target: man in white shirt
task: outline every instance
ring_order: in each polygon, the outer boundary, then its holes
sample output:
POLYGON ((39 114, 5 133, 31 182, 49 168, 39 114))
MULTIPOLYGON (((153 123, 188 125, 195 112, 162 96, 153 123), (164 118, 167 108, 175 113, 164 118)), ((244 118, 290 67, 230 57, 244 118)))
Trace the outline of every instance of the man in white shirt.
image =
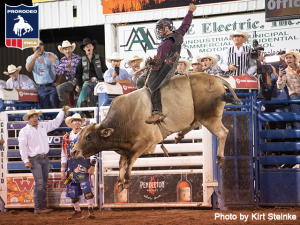
POLYGON ((249 48, 242 43, 246 43, 249 38, 248 34, 243 32, 239 29, 237 29, 234 33, 229 36, 233 40, 234 46, 228 48, 223 54, 220 65, 221 69, 225 72, 229 71, 229 75, 232 76, 248 76, 253 75, 256 71, 257 69, 256 60, 250 58, 250 48, 249 48))
POLYGON ((130 77, 130 82, 132 83, 136 83, 137 77, 138 79, 141 74, 142 76, 142 71, 138 72, 135 71, 138 71, 140 68, 141 62, 143 62, 143 58, 142 58, 137 55, 134 55, 130 57, 127 61, 127 63, 131 68, 130 72, 128 73, 130 77))
MULTIPOLYGON (((28 76, 20 74, 19 73, 22 68, 22 66, 20 66, 16 67, 16 66, 12 64, 7 67, 7 71, 3 72, 4 74, 9 76, 10 77, 7 81, 6 84, 6 88, 11 89, 20 89, 33 90, 37 90, 37 86, 28 76)), ((17 102, 13 101, 6 101, 5 103, 9 104, 13 104, 17 102)), ((6 107, 7 110, 15 110, 15 107, 6 107)))
POLYGON ((49 213, 53 210, 47 208, 47 202, 46 198, 47 194, 47 188, 48 176, 50 165, 48 157, 49 147, 47 133, 54 130, 58 128, 62 122, 67 110, 71 107, 64 106, 55 119, 51 121, 45 122, 38 122, 38 118, 41 116, 42 112, 38 112, 34 109, 30 110, 27 114, 23 116, 23 121, 30 121, 25 127, 21 129, 18 137, 20 154, 26 168, 30 169, 33 175, 35 181, 34 194, 34 202, 35 214, 45 213, 49 213))

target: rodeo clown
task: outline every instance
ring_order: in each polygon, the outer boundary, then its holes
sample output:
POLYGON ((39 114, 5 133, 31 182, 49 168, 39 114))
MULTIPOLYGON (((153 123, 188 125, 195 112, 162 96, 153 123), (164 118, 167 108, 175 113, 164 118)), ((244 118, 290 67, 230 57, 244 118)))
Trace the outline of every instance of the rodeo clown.
POLYGON ((81 128, 85 123, 85 119, 81 118, 80 114, 76 113, 71 117, 66 118, 65 122, 68 127, 73 129, 69 132, 63 137, 63 141, 61 157, 61 177, 64 181, 66 178, 65 185, 67 186, 67 190, 66 197, 70 197, 75 209, 75 213, 66 219, 80 219, 84 217, 82 214, 79 204, 79 197, 83 192, 87 201, 88 205, 89 218, 94 219, 95 217, 93 210, 93 198, 94 196, 92 192, 91 181, 91 175, 94 174, 96 159, 95 155, 89 158, 85 158, 81 157, 76 159, 71 157, 71 153, 72 149, 77 141, 78 136, 81 130, 81 128), (67 169, 67 177, 66 174, 66 167, 67 169))
POLYGON ((167 81, 167 79, 173 75, 177 67, 178 61, 180 57, 181 46, 183 42, 183 37, 188 30, 192 21, 193 16, 193 12, 196 10, 196 6, 193 4, 189 4, 188 12, 183 21, 181 25, 177 30, 173 31, 173 22, 169 19, 165 18, 159 20, 156 24, 155 32, 157 39, 162 41, 159 45, 157 52, 157 57, 154 58, 153 62, 150 62, 152 65, 150 74, 148 80, 147 85, 149 90, 151 94, 152 110, 152 114, 145 122, 149 124, 155 124, 163 120, 164 120, 165 116, 162 112, 162 108, 160 87, 167 81))

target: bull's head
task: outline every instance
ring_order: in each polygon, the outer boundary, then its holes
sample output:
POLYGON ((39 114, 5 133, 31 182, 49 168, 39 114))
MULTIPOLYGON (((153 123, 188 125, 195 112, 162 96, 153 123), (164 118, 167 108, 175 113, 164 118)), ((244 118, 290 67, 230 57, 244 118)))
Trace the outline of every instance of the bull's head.
POLYGON ((97 125, 94 123, 83 128, 79 135, 78 139, 73 149, 72 153, 72 157, 76 158, 79 157, 88 157, 97 153, 103 150, 108 150, 109 148, 109 138, 113 132, 114 130, 111 128, 100 128, 100 124, 97 125))

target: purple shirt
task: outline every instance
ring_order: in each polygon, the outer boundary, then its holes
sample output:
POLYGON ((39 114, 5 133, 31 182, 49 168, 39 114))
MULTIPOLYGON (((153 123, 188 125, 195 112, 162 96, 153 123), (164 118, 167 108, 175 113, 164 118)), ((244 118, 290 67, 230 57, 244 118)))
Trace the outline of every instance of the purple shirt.
MULTIPOLYGON (((172 52, 174 44, 174 39, 170 38, 160 43, 157 52, 157 56, 163 60, 172 52)), ((188 30, 192 21, 193 17, 193 12, 189 10, 183 21, 181 25, 177 30, 173 31, 174 32, 179 32, 183 37, 188 30)))
POLYGON ((76 68, 78 64, 79 60, 80 62, 81 57, 73 53, 72 52, 71 60, 72 70, 70 71, 67 65, 69 62, 65 55, 59 62, 59 65, 55 65, 54 67, 56 74, 56 75, 60 76, 64 74, 65 74, 66 78, 66 80, 71 80, 75 78, 76 72, 76 68))

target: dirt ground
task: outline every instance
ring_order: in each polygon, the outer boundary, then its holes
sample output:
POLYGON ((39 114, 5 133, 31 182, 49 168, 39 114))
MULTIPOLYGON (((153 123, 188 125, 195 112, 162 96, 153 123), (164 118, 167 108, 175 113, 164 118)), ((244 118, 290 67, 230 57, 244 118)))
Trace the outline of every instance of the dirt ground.
POLYGON ((56 210, 50 214, 38 215, 34 215, 32 210, 8 210, 8 212, 0 212, 0 224, 10 225, 15 224, 26 225, 37 224, 41 225, 48 224, 62 225, 71 224, 89 225, 90 224, 112 225, 137 224, 161 225, 168 224, 172 225, 205 224, 241 224, 246 221, 240 215, 248 216, 247 224, 300 224, 300 207, 259 208, 254 207, 252 208, 232 208, 225 211, 216 210, 190 209, 160 209, 132 210, 128 209, 116 210, 95 210, 96 219, 92 220, 87 218, 88 214, 87 209, 83 209, 84 218, 76 220, 66 220, 66 218, 74 212, 71 210, 56 210), (278 217, 277 220, 274 220, 274 214, 278 217), (223 216, 223 219, 215 218, 219 216, 223 216))

